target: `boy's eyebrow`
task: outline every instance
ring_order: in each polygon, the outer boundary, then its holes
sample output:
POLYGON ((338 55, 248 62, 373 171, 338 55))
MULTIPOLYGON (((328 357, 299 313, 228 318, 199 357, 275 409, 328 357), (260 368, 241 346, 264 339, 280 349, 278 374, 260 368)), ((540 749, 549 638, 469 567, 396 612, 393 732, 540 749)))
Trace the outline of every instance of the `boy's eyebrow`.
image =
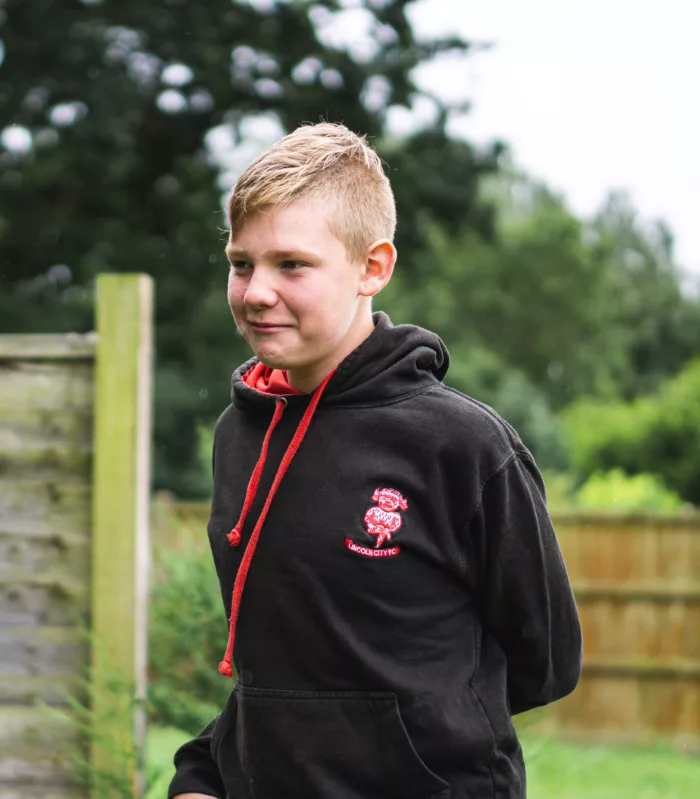
MULTIPOLYGON (((296 250, 290 249, 284 250, 273 250, 265 252, 262 256, 268 259, 292 259, 301 257, 308 258, 318 257, 314 252, 301 249, 296 250)), ((225 254, 230 261, 249 258, 249 254, 245 250, 226 246, 225 254)))

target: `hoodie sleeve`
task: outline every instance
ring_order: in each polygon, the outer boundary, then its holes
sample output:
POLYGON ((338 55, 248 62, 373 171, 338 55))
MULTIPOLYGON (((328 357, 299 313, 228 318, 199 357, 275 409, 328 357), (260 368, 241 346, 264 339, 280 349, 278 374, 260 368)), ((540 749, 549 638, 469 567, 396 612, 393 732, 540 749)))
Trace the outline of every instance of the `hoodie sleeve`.
POLYGON ((193 793, 203 794, 221 799, 225 799, 226 793, 220 773, 211 753, 211 741, 213 730, 218 719, 218 715, 200 733, 197 737, 186 743, 177 751, 174 757, 176 773, 170 784, 168 792, 168 799, 172 799, 180 794, 193 793))
POLYGON ((543 481, 529 453, 523 451, 514 453, 499 471, 483 485, 481 500, 469 526, 467 538, 471 575, 485 628, 497 641, 507 657, 508 697, 512 715, 555 701, 573 691, 580 677, 582 650, 581 628, 575 602, 563 559, 547 509, 543 481))

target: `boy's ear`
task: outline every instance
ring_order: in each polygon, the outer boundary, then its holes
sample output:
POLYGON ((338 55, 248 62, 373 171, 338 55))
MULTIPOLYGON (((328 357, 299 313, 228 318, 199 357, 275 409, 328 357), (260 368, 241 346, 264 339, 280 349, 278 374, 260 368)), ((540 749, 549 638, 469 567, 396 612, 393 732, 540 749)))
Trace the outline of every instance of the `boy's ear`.
POLYGON ((380 239, 371 244, 367 250, 362 266, 363 271, 358 294, 362 296, 372 297, 381 291, 388 283, 392 275, 397 258, 397 252, 392 242, 387 239, 380 239))

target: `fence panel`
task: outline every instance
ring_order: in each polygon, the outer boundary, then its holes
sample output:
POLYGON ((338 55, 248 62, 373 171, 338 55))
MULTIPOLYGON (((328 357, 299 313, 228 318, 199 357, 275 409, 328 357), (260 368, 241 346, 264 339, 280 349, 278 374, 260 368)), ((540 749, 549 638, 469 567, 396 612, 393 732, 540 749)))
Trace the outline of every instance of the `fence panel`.
MULTIPOLYGON (((51 710, 65 708, 69 696, 87 703, 96 686, 89 686, 90 666, 95 660, 91 639, 112 652, 115 643, 127 648, 128 665, 117 659, 115 673, 126 683, 143 683, 145 667, 144 589, 148 563, 132 554, 147 547, 144 504, 128 516, 121 514, 119 529, 110 528, 93 509, 93 460, 140 463, 130 484, 112 485, 124 506, 134 509, 134 496, 148 491, 148 467, 143 445, 148 438, 148 415, 143 413, 133 440, 123 434, 121 446, 95 445, 95 417, 104 419, 104 408, 95 407, 96 358, 105 350, 98 372, 111 372, 137 360, 139 369, 133 381, 138 390, 121 396, 123 407, 116 412, 116 423, 148 396, 150 347, 150 281, 142 276, 107 276, 98 281, 98 302, 121 315, 122 324, 110 331, 103 324, 96 334, 0 336, 0 799, 73 799, 86 796, 69 758, 76 750, 88 752, 73 723, 51 710), (92 563, 105 535, 116 537, 124 550, 99 577, 92 563), (116 625, 113 619, 98 617, 94 611, 104 593, 119 597, 131 614, 116 625), (122 346, 119 364, 109 350, 111 337, 123 342, 135 337, 130 325, 138 327, 137 358, 122 346), (119 312, 114 305, 115 286, 124 301, 119 312), (120 575, 122 582, 104 580, 112 570, 120 575), (138 585, 139 603, 128 601, 138 585)), ((106 665, 97 662, 97 683, 105 679, 106 665)), ((132 718, 128 720, 130 740, 135 740, 132 718)), ((101 754, 92 751, 94 764, 101 754)))
POLYGON ((584 636, 584 669, 581 683, 574 693, 554 706, 551 716, 559 728, 575 736, 649 743, 662 739, 677 745, 700 749, 700 515, 661 516, 653 515, 604 516, 563 514, 555 516, 555 524, 577 599, 584 636))

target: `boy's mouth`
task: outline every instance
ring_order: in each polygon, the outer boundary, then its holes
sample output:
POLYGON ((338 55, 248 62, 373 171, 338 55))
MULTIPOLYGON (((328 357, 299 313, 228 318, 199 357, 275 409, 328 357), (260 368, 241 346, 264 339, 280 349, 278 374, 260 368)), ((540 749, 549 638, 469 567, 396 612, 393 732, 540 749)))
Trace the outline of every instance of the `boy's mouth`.
POLYGON ((270 323, 254 322, 249 320, 248 323, 250 329, 256 332, 276 332, 287 329, 291 326, 275 323, 270 323))

